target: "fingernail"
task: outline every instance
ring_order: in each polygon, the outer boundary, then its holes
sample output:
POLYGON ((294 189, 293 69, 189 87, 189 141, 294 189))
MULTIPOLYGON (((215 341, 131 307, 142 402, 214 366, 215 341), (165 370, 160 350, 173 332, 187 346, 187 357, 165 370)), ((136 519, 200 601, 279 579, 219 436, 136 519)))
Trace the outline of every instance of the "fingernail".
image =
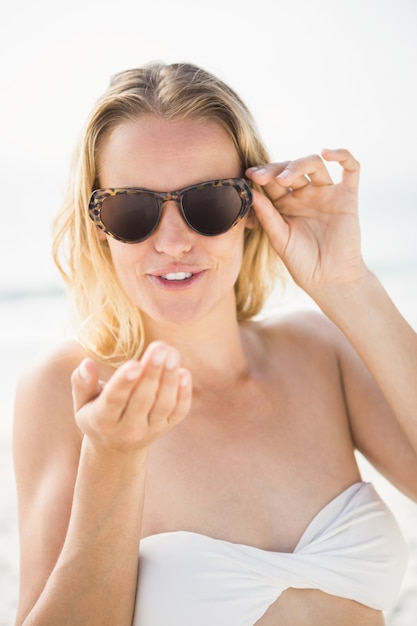
POLYGON ((266 168, 264 167, 260 167, 256 166, 252 168, 251 169, 256 173, 262 175, 266 173, 266 168))
POLYGON ((189 372, 187 370, 183 370, 180 372, 180 376, 179 383, 181 387, 185 387, 188 386, 191 380, 191 376, 189 372))
POLYGON ((79 367, 79 374, 82 380, 86 383, 88 383, 90 380, 90 376, 87 368, 86 361, 82 361, 79 367))
POLYGON ((166 360, 165 365, 166 369, 171 370, 172 370, 177 366, 178 362, 178 358, 176 352, 172 351, 173 352, 169 352, 166 360))
POLYGON ((288 169, 284 169, 277 177, 277 178, 284 179, 288 178, 290 175, 290 171, 288 169))
POLYGON ((167 351, 163 348, 158 348, 153 354, 151 359, 153 364, 153 365, 158 366, 162 364, 166 357, 167 353, 167 351))
POLYGON ((125 378, 130 381, 136 380, 139 376, 141 372, 141 366, 139 362, 131 362, 127 367, 125 373, 125 378))

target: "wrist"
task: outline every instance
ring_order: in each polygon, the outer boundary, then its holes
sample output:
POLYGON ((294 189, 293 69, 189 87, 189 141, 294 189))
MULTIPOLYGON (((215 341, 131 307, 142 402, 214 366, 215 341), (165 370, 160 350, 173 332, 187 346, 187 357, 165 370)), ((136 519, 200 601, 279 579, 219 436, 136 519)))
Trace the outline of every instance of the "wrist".
POLYGON ((110 471, 116 478, 116 474, 131 473, 146 471, 148 456, 148 447, 125 448, 113 447, 108 445, 104 445, 85 435, 82 442, 81 453, 81 459, 90 466, 96 466, 103 473, 110 471))
POLYGON ((336 323, 346 321, 351 317, 354 321, 358 322, 358 315, 362 317, 375 300, 376 294, 383 289, 379 279, 365 265, 363 271, 357 274, 355 278, 347 281, 326 286, 320 290, 318 296, 315 300, 325 314, 329 317, 336 323))

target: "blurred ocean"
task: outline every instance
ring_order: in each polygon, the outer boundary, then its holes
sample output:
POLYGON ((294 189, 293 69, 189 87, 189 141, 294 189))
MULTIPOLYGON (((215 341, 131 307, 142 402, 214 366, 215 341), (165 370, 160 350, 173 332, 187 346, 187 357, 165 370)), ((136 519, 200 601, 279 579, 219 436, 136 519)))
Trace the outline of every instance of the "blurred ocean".
MULTIPOLYGON (((17 250, 12 240, 6 240, 2 250, 7 253, 1 263, 3 273, 0 278, 0 346, 2 355, 0 383, 0 463, 1 490, 0 509, 0 626, 12 626, 17 598, 18 550, 16 503, 11 451, 13 396, 17 377, 24 364, 31 356, 61 338, 67 331, 67 299, 49 260, 49 242, 43 230, 30 236, 17 250)), ((362 214, 363 241, 365 258, 370 266, 378 275, 393 299, 408 321, 417 329, 417 199, 415 194, 400 205, 374 202, 372 207, 362 214)), ((409 544, 411 555, 408 571, 397 605, 387 616, 388 626, 415 626, 417 622, 417 507, 390 485, 361 458, 364 479, 372 481, 395 514, 409 544)), ((313 306, 307 298, 291 285, 282 296, 279 288, 266 308, 313 306)))

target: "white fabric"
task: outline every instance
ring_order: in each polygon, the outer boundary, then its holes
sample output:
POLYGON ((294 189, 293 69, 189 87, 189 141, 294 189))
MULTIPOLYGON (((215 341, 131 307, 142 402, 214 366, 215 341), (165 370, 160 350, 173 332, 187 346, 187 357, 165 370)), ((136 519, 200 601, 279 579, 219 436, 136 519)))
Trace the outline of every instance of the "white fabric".
POLYGON ((307 527, 293 553, 271 552, 245 545, 236 544, 194 533, 181 531, 158 534, 141 540, 139 566, 139 582, 133 626, 252 626, 266 611, 271 604, 288 588, 317 589, 333 595, 354 600, 375 609, 384 610, 390 608, 397 598, 407 562, 407 550, 398 526, 391 513, 369 483, 356 483, 343 492, 322 509, 307 527))

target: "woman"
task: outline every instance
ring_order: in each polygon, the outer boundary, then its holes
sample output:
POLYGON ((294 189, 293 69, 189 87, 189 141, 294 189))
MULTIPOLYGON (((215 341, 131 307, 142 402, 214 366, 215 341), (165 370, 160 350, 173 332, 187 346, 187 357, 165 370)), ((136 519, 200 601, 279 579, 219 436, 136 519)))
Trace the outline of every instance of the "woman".
POLYGON ((15 451, 21 533, 21 589, 17 624, 237 626, 292 624, 370 626, 383 624, 382 611, 395 602, 405 567, 406 549, 394 520, 371 486, 362 482, 353 451, 357 448, 406 495, 417 500, 416 337, 362 259, 357 211, 358 163, 347 150, 332 150, 290 162, 270 163, 247 109, 235 93, 216 78, 193 65, 152 65, 118 74, 91 114, 75 164, 67 198, 56 224, 55 255, 76 306, 77 338, 38 360, 21 378, 16 401, 15 451), (277 276, 280 262, 325 313, 302 312, 254 322, 277 276), (343 180, 333 183, 323 160, 339 162, 343 180))

